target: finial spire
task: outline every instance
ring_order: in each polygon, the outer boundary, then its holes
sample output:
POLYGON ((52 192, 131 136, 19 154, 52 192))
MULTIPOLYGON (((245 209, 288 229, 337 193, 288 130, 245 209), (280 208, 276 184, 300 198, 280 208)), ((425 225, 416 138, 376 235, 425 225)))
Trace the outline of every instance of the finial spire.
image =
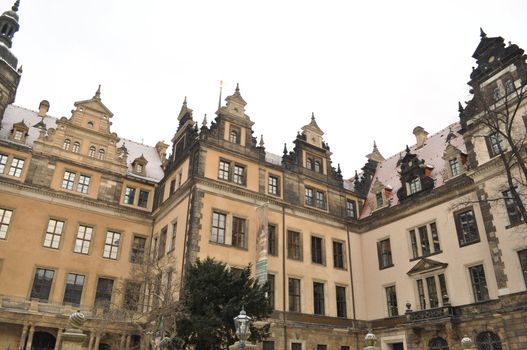
POLYGON ((237 83, 235 91, 237 93, 239 93, 240 89, 239 88, 239 83, 237 83))
POLYGON ((458 101, 458 109, 459 113, 461 113, 465 110, 464 109, 460 101, 458 101))
POLYGON ((486 38, 487 36, 486 34, 480 26, 480 37, 482 38, 486 38))
POLYGON ((376 142, 374 139, 373 145, 373 149, 374 151, 378 151, 377 144, 376 146, 376 142))
POLYGON ((183 106, 187 106, 187 96, 184 97, 183 106))
POLYGON ((17 12, 19 8, 20 2, 20 0, 18 0, 13 4, 12 9, 13 11, 17 12))
POLYGON ((101 91, 101 83, 100 85, 99 83, 98 88, 94 96, 94 99, 100 99, 101 91))
POLYGON ((287 145, 288 144, 284 143, 284 147, 283 152, 284 156, 287 155, 288 151, 287 149, 287 145))
POLYGON ((314 111, 313 113, 312 111, 311 120, 314 121, 315 121, 314 111))
POLYGON ((263 134, 261 134, 259 145, 260 147, 264 147, 264 143, 263 134))
POLYGON ((202 121, 202 126, 205 127, 207 126, 207 114, 204 114, 203 123, 202 121))

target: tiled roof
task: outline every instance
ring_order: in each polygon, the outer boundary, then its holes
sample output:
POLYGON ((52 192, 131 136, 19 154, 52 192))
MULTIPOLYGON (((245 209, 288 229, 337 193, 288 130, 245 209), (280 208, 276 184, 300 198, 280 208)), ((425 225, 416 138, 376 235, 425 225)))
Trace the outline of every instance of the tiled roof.
MULTIPOLYGON (((147 180, 157 182, 161 180, 164 174, 162 167, 161 169, 162 162, 155 148, 151 146, 146 145, 130 140, 121 139, 116 147, 120 147, 124 142, 129 153, 127 158, 128 168, 128 175, 147 180), (135 159, 141 156, 142 154, 148 161, 146 168, 146 177, 140 176, 132 173, 132 168, 131 163, 135 159)), ((29 148, 32 148, 33 143, 38 137, 41 130, 33 126, 42 120, 39 116, 37 112, 21 107, 13 105, 9 105, 6 109, 2 122, 0 132, 0 140, 11 143, 20 145, 20 142, 10 141, 8 137, 13 125, 23 120, 25 124, 29 127, 28 136, 24 145, 29 148)), ((50 116, 46 116, 43 120, 47 128, 56 128, 56 124, 57 118, 50 116)))
MULTIPOLYGON (((455 147, 464 154, 466 154, 466 149, 462 135, 459 134, 461 127, 460 123, 456 122, 439 131, 435 134, 428 137, 424 145, 418 149, 416 145, 409 147, 412 154, 414 154, 428 166, 432 167, 431 176, 434 180, 435 188, 442 186, 444 183, 444 175, 446 162, 442 158, 444 154, 446 147, 450 144, 455 147), (453 136, 452 135, 447 143, 447 137, 451 132, 453 136)), ((402 158, 406 153, 405 149, 378 164, 372 183, 373 186, 377 181, 383 184, 385 188, 391 187, 393 195, 391 201, 391 206, 397 205, 398 201, 397 192, 402 186, 399 176, 400 167, 397 164, 398 160, 402 158)), ((370 191, 367 196, 366 202, 361 213, 361 217, 367 217, 373 212, 371 204, 375 202, 375 194, 370 191)))

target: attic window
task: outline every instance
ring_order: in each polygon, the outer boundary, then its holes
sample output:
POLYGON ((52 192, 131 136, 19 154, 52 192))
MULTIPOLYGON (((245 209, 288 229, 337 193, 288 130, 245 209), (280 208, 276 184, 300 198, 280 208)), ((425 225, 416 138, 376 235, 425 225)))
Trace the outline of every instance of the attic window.
POLYGON ((383 199, 383 195, 381 191, 377 192, 376 192, 375 196, 376 200, 376 204, 377 208, 381 208, 382 207, 384 203, 383 199))
POLYGON ((24 137, 24 133, 20 130, 15 130, 14 133, 14 137, 13 135, 14 140, 18 141, 22 141, 24 137))
POLYGON ((230 127, 229 140, 232 143, 240 144, 240 137, 241 131, 239 128, 232 126, 230 127))
POLYGON ((145 176, 146 176, 146 166, 148 162, 144 157, 142 154, 141 156, 135 159, 132 163, 132 172, 138 175, 145 176))
POLYGON ((143 165, 141 164, 136 164, 136 172, 139 173, 143 173, 144 169, 143 165))
POLYGON ((421 191, 421 182, 419 177, 417 177, 415 178, 409 182, 409 190, 410 194, 413 194, 418 192, 421 191))
POLYGON ((91 121, 90 121, 87 123, 88 127, 93 128, 94 127, 94 123, 91 121))
POLYGON ((449 160, 449 164, 451 172, 452 177, 459 175, 461 173, 461 169, 460 164, 457 158, 454 158, 449 160))
POLYGON ((28 128, 25 124, 24 121, 23 121, 13 125, 9 137, 12 140, 18 142, 25 142, 28 135, 28 128))

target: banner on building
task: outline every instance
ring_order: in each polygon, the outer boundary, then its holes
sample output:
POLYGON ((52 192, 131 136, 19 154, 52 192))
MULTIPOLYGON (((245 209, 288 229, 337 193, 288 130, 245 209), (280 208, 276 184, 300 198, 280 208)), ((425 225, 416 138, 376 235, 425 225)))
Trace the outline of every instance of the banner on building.
POLYGON ((265 203, 257 207, 257 226, 256 233, 257 231, 256 250, 256 262, 255 266, 256 274, 256 280, 258 284, 262 285, 267 282, 268 262, 268 254, 267 250, 268 244, 268 203, 265 203))

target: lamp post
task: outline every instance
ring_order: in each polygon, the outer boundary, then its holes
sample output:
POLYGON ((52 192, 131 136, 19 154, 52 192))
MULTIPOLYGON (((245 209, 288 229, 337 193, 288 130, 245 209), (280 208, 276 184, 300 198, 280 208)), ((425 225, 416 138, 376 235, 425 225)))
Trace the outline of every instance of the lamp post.
POLYGON ((239 349, 245 349, 245 342, 251 334, 250 329, 250 325, 251 317, 247 316, 245 311, 243 307, 239 315, 234 318, 234 322, 236 331, 236 335, 239 339, 239 349))
POLYGON ((461 340, 462 349, 472 349, 473 342, 466 334, 461 340))
POLYGON ((363 349, 367 350, 371 350, 376 349, 377 338, 376 337, 372 332, 372 330, 370 329, 364 339, 365 346, 367 346, 363 349))

